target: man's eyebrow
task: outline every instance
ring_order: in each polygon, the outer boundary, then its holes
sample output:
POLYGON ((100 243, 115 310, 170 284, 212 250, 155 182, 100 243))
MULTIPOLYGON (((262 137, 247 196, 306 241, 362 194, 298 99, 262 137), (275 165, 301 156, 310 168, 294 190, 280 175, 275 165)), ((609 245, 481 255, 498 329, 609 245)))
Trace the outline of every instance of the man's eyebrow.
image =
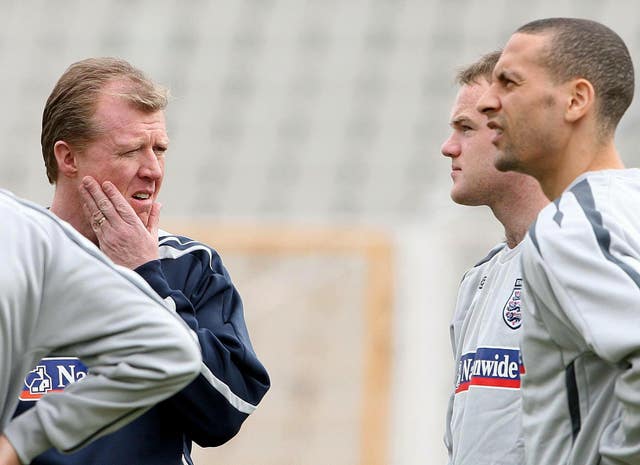
POLYGON ((450 125, 453 126, 460 125, 466 123, 473 123, 473 121, 469 116, 462 114, 458 115, 451 120, 450 125))
MULTIPOLYGON (((129 148, 137 148, 145 146, 150 140, 148 136, 144 135, 140 135, 129 139, 124 138, 120 139, 116 137, 112 140, 116 147, 124 149, 129 148)), ((170 142, 169 136, 165 137, 162 137, 155 140, 152 145, 157 146, 161 145, 164 146, 168 146, 170 142)))
POLYGON ((508 69, 503 68, 498 72, 496 76, 498 80, 503 80, 507 79, 510 80, 514 80, 518 82, 522 80, 522 78, 520 74, 515 71, 508 69))

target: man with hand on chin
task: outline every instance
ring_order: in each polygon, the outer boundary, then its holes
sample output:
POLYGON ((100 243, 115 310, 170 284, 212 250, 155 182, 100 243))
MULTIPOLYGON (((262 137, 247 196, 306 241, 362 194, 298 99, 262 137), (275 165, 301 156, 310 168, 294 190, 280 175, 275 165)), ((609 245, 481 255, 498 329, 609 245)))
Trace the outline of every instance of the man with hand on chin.
MULTIPOLYGON (((71 65, 60 78, 47 101, 43 114, 41 144, 48 178, 56 187, 50 210, 99 247, 113 262, 134 270, 180 315, 199 339, 203 360, 201 373, 192 383, 169 400, 158 405, 129 425, 74 454, 63 455, 51 450, 37 457, 33 464, 134 463, 138 465, 193 463, 190 457, 192 440, 204 447, 223 444, 236 434, 244 421, 255 409, 270 386, 268 374, 253 350, 244 320, 242 302, 218 254, 206 244, 158 230, 160 207, 157 198, 163 181, 165 156, 169 142, 166 131, 164 110, 167 104, 167 92, 126 61, 112 58, 85 59, 71 65)), ((69 357, 46 358, 47 367, 55 372, 68 372, 69 357)), ((30 395, 26 385, 17 414, 31 407, 38 396, 30 395)), ((82 372, 73 379, 64 381, 69 384, 82 378, 82 372)))

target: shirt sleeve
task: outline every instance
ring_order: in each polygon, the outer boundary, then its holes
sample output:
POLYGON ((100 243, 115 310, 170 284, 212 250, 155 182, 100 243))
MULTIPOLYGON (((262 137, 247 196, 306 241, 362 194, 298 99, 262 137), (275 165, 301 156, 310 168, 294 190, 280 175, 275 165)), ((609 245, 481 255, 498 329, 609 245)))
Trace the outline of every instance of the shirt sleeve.
POLYGON ((16 355, 16 363, 30 368, 45 354, 63 353, 80 358, 91 370, 82 383, 76 383, 61 392, 46 396, 31 409, 8 423, 3 431, 25 463, 52 446, 64 452, 72 452, 99 437, 121 427, 188 384, 200 370, 201 358, 198 348, 187 327, 135 273, 115 265, 105 257, 91 244, 66 225, 52 218, 45 212, 31 210, 29 221, 11 237, 2 237, 2 243, 10 243, 14 254, 9 261, 20 269, 14 279, 14 285, 25 297, 20 309, 25 329, 24 334, 13 334, 15 340, 27 340, 25 353, 16 355))
POLYGON ((201 348, 204 364, 200 375, 196 380, 162 406, 172 410, 180 425, 190 438, 203 447, 220 445, 234 436, 244 421, 254 410, 270 386, 269 376, 254 352, 244 320, 242 301, 216 251, 200 244, 196 251, 171 260, 164 266, 158 261, 149 262, 135 270, 162 296, 173 300, 176 310, 197 336, 201 348))
POLYGON ((452 352, 452 358, 454 362, 454 368, 450 393, 447 405, 445 421, 445 427, 444 442, 448 455, 448 464, 452 463, 453 457, 453 436, 452 423, 455 399, 455 393, 459 367, 459 353, 460 335, 461 329, 474 297, 482 275, 479 268, 491 258, 498 251, 502 249, 503 245, 493 248, 488 256, 471 269, 464 274, 458 289, 456 303, 449 329, 449 333, 452 352))
POLYGON ((454 318, 450 325, 450 339, 452 350, 454 365, 454 369, 452 383, 447 405, 445 420, 445 431, 443 439, 448 455, 448 463, 451 464, 453 453, 453 444, 452 421, 455 396, 455 387, 458 370, 456 356, 457 351, 456 336, 458 321, 456 321, 454 313, 454 318))

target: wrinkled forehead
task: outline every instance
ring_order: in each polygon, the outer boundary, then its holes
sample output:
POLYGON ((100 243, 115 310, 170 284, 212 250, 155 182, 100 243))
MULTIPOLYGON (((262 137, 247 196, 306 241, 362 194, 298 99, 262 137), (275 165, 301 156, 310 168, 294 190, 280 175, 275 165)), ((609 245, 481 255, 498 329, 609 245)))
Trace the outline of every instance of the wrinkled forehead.
POLYGON ((119 95, 107 94, 102 94, 98 100, 92 121, 98 137, 108 135, 110 139, 120 145, 125 145, 134 141, 142 143, 151 139, 153 143, 158 143, 168 146, 169 140, 167 132, 165 115, 163 110, 153 111, 145 111, 140 109, 125 98, 119 95))

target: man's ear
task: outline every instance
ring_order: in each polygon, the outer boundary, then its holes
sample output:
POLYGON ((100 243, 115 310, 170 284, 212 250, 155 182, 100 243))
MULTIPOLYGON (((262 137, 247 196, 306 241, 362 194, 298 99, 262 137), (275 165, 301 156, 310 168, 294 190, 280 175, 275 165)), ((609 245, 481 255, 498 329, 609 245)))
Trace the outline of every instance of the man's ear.
POLYGON ((78 169, 77 164, 77 153, 73 150, 69 144, 64 141, 57 141, 54 146, 54 153, 57 163, 59 174, 68 177, 74 177, 77 173, 78 169))
POLYGON ((569 88, 568 104, 566 110, 565 117, 568 122, 575 122, 579 120, 593 108, 595 103, 595 92, 593 86, 588 80, 581 78, 570 81, 568 84, 569 88))

